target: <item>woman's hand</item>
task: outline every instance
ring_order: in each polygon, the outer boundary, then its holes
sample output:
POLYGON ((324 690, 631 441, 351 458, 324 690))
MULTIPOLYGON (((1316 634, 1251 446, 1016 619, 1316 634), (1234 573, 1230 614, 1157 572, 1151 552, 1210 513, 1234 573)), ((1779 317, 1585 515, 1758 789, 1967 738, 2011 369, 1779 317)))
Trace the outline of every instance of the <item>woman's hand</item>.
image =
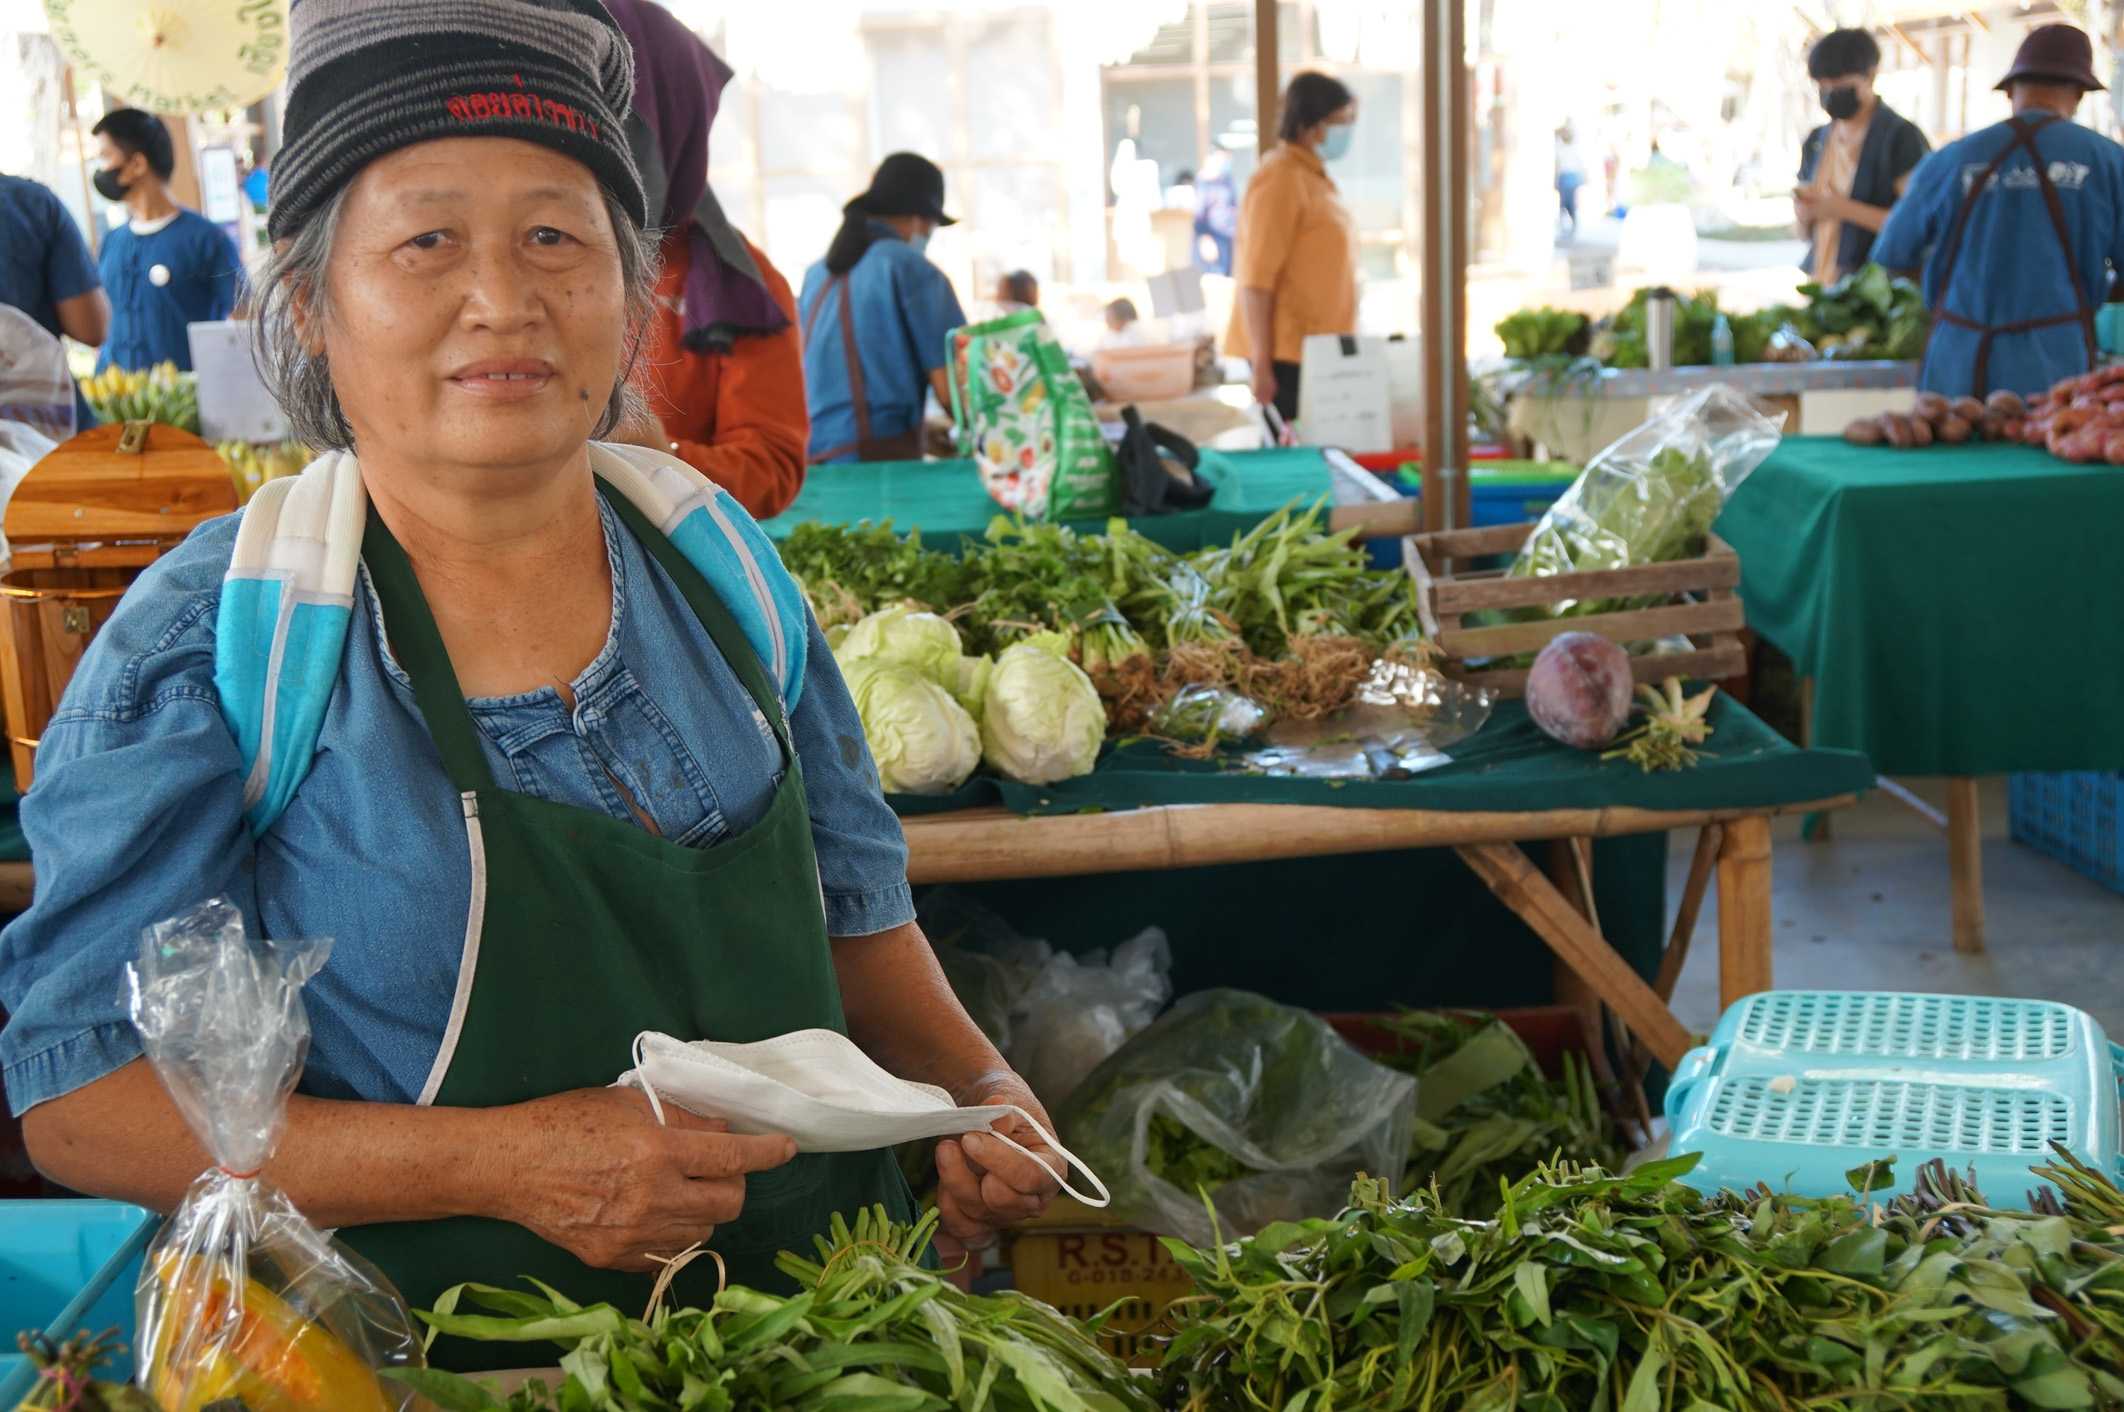
MULTIPOLYGON (((939 1255, 947 1265, 955 1263, 968 1251, 992 1246, 1001 1227, 1038 1217, 1058 1190, 1056 1179, 1038 1163, 987 1133, 975 1132, 940 1141, 936 1151, 941 1228, 936 1242, 939 1255)), ((1025 1111, 1051 1132, 1053 1124, 1027 1085, 1015 1073, 1004 1073, 981 1083, 958 1097, 962 1106, 1012 1105, 1025 1111)), ((993 1127, 1046 1160, 1055 1171, 1063 1171, 1063 1161, 1024 1119, 1010 1114, 993 1127)))
POLYGON ((581 1089, 493 1111, 511 1151, 499 1168, 509 1179, 497 1212, 594 1267, 639 1271, 658 1268, 651 1256, 670 1257, 709 1237, 717 1226, 738 1218, 745 1198, 745 1174, 779 1167, 796 1154, 789 1137, 731 1135, 723 1125, 666 1103, 667 1126, 658 1126, 643 1094, 629 1089, 581 1089))
POLYGON ((1277 392, 1277 380, 1271 360, 1265 357, 1258 357, 1253 360, 1249 388, 1257 404, 1267 406, 1275 403, 1277 392))

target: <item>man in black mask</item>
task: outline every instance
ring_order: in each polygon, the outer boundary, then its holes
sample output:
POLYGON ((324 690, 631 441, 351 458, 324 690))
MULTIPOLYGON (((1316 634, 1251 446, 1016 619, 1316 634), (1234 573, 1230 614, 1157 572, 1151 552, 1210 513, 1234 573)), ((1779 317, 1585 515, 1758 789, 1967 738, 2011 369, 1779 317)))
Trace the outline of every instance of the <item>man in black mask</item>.
POLYGON ((1873 84, 1882 56, 1874 37, 1864 30, 1838 29, 1822 37, 1810 50, 1808 67, 1831 122, 1812 131, 1804 141, 1794 208, 1802 234, 1811 242, 1806 267, 1814 279, 1828 285, 1866 263, 1872 244, 1911 173, 1930 148, 1921 130, 1877 99, 1873 84))
POLYGON ((104 200, 125 204, 128 220, 105 235, 99 268, 113 308, 110 329, 97 366, 137 370, 170 360, 181 369, 191 368, 187 324, 227 319, 238 301, 243 277, 237 247, 225 231, 199 214, 179 207, 166 188, 175 166, 173 138, 162 120, 142 110, 126 108, 107 113, 94 127, 100 163, 92 182, 104 200))

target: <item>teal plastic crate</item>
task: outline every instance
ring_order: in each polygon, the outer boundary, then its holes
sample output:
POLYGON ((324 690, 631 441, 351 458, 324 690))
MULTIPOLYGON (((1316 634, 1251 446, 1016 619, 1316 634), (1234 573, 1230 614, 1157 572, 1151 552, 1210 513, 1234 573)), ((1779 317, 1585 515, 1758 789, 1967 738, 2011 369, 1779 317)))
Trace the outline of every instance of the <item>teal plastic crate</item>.
POLYGON ((2124 774, 2113 772, 2016 773, 2009 778, 2010 833, 2014 841, 2054 859, 2114 891, 2124 892, 2124 832, 2118 828, 2120 798, 2124 798, 2124 774))
POLYGON ((1757 1186, 1813 1197, 1849 1193, 1846 1172, 1876 1158, 1897 1158, 1896 1185, 1906 1187, 1919 1163, 1941 1157, 1957 1170, 1972 1169, 1986 1198, 2000 1207, 2025 1208, 2037 1182, 2029 1168, 2051 1160, 2054 1141, 2108 1171, 2124 1174, 2120 1105, 2124 1056, 2089 1015, 2070 1006, 2041 1001, 1886 992, 1771 991, 1746 998, 1729 1007, 1707 1044, 1685 1055, 1664 1098, 1673 1154, 1702 1153, 1702 1161, 1684 1180, 1706 1191, 1757 1186))
MULTIPOLYGON (((35 1382, 35 1370, 13 1344, 16 1332, 41 1329, 56 1343, 85 1330, 97 1334, 114 1328, 129 1350, 135 1331, 134 1293, 144 1251, 159 1226, 158 1218, 141 1208, 103 1200, 39 1200, 0 1201, 0 1347, 0 1408, 14 1408, 35 1382)), ((132 1363, 129 1355, 101 1371, 107 1380, 131 1377, 132 1363)))

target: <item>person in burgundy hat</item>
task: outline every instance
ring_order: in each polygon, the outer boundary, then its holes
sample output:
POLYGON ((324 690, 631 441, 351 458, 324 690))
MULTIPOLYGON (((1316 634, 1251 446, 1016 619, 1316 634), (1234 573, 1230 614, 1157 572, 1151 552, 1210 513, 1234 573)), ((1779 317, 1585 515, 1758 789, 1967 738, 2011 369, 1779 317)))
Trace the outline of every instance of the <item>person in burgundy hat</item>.
POLYGON ((1919 166, 1875 243, 1873 259, 1894 270, 1923 269, 1924 293, 1934 321, 1919 386, 1946 395, 1985 395, 2000 388, 2029 394, 2090 369, 2098 358, 2093 313, 2107 299, 2112 269, 2124 268, 2124 146, 2071 121, 2086 93, 2105 88, 2094 72, 2092 44, 2084 31, 2062 23, 2032 29, 1998 87, 2011 99, 2012 116, 1939 149, 1919 166))

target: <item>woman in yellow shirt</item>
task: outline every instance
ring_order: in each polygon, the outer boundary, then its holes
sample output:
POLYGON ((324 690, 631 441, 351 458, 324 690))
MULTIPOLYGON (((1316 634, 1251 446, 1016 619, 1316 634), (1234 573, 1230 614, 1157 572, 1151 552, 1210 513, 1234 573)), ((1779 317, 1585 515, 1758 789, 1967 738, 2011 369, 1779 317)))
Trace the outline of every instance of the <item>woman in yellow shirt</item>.
POLYGON ((1278 145, 1266 155, 1248 183, 1240 212, 1234 270, 1239 291, 1226 341, 1230 354, 1251 360, 1250 388, 1257 403, 1274 405, 1287 421, 1297 416, 1302 342, 1310 334, 1355 332, 1357 310, 1355 226, 1324 166, 1348 153, 1357 109, 1353 93, 1341 82, 1324 74, 1308 72, 1295 76, 1284 94, 1278 145))

